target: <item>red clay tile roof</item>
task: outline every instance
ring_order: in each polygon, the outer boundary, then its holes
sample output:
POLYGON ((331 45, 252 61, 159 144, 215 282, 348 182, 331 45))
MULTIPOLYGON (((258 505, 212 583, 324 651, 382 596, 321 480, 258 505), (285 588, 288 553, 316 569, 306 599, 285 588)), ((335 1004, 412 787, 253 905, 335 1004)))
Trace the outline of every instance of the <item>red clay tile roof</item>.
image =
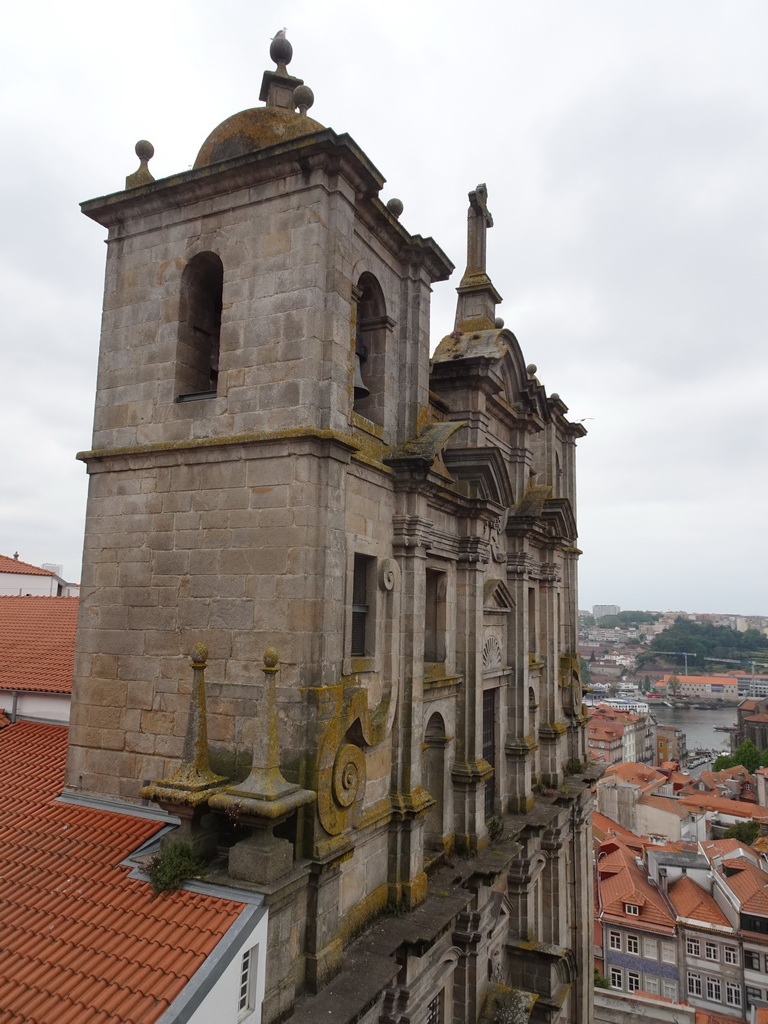
POLYGON ((0 573, 17 573, 27 575, 55 576, 54 572, 29 564, 19 560, 2 555, 0 555, 0 573))
POLYGON ((688 877, 681 877, 669 886, 668 895, 671 902, 680 917, 705 923, 730 928, 730 923, 718 906, 711 895, 695 883, 688 877))
POLYGON ((597 865, 599 897, 602 908, 602 919, 619 923, 633 923, 640 928, 674 934, 675 918, 658 889, 650 884, 644 870, 637 866, 636 852, 617 837, 601 845, 597 865), (639 915, 627 915, 624 908, 626 904, 639 906, 639 915))
POLYGON ((764 723, 768 722, 768 713, 760 713, 758 714, 752 715, 745 718, 745 721, 750 722, 760 723, 764 723))
POLYGON ((746 699, 741 702, 738 706, 739 709, 748 710, 753 710, 757 707, 760 702, 760 699, 746 699))
POLYGON ((17 689, 63 693, 71 693, 76 626, 79 599, 75 597, 13 596, 0 596, 0 635, 3 639, 0 661, 0 689, 17 689))
POLYGON ((608 768, 603 776, 604 780, 616 776, 623 781, 647 788, 653 788, 667 782, 667 777, 656 769, 637 762, 625 762, 608 768))
MULTIPOLYGON (((695 1014, 695 1024, 735 1024, 735 1022, 742 1022, 744 1018, 738 1017, 734 1017, 701 1009, 696 1009, 695 1014)), ((758 1016, 756 1019, 756 1024, 768 1024, 768 1017, 761 1019, 758 1012, 758 1016)))
POLYGON ((131 879, 119 862, 159 830, 159 822, 54 801, 61 789, 67 742, 67 727, 21 721, 0 731, 0 770, 4 782, 0 794, 0 947, 3 951, 3 971, 0 980, 0 1020, 5 1024, 78 1024, 88 1021, 116 1024, 155 1024, 243 910, 242 903, 186 892, 174 892, 152 901, 149 883, 131 879))
POLYGON ((598 811, 594 811, 592 818, 593 833, 598 840, 602 842, 614 837, 621 837, 629 846, 633 843, 637 846, 641 846, 641 840, 632 832, 598 811))
POLYGON ((707 793, 698 793, 678 798, 678 802, 689 810, 719 812, 735 817, 759 820, 768 822, 768 808, 758 806, 752 803, 724 798, 707 793))
POLYGON ((673 797, 657 796, 647 793, 643 793, 638 799, 637 803, 652 807, 659 810, 675 815, 681 819, 687 818, 691 813, 691 809, 679 806, 683 802, 673 797))

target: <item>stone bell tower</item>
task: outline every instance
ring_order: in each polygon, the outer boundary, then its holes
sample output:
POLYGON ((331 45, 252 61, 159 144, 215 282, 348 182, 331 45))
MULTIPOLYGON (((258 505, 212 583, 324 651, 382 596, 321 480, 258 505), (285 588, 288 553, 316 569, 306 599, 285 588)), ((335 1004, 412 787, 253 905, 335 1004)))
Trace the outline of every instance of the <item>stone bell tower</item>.
POLYGON ((429 362, 430 289, 454 268, 435 241, 405 229, 400 200, 381 201, 384 178, 355 142, 312 119, 313 92, 289 72, 292 45, 278 32, 257 105, 225 120, 205 139, 192 169, 156 182, 150 173, 151 143, 136 145, 140 164, 121 191, 83 203, 83 212, 109 231, 93 443, 84 453, 89 489, 67 782, 72 799, 154 800, 183 820, 179 829, 208 861, 211 880, 264 892, 270 912, 264 1024, 293 1013, 296 1021, 474 1021, 492 1005, 526 1007, 532 1021, 588 1021, 591 980, 589 934, 579 914, 590 903, 587 830, 590 802, 576 644, 574 443, 584 433, 557 395, 548 396, 496 313, 499 296, 486 269, 485 239, 492 222, 484 184, 469 193, 467 261, 453 327, 429 362))

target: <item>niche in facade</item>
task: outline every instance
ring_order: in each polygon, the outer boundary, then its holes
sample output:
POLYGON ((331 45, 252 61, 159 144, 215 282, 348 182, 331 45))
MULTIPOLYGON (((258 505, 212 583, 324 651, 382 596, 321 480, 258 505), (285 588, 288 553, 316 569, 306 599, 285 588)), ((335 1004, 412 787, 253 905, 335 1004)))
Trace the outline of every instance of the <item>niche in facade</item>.
POLYGON ((216 396, 218 380, 223 283, 223 266, 219 257, 210 251, 196 255, 189 261, 182 275, 178 346, 177 351, 177 392, 180 401, 216 396))

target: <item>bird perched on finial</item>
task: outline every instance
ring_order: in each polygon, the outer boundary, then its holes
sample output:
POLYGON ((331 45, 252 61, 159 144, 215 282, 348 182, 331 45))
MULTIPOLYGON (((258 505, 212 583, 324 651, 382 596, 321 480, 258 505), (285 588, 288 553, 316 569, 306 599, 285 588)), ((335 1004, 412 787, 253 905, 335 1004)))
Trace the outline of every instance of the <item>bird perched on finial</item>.
POLYGON ((292 57, 292 47, 286 36, 286 28, 284 27, 275 34, 271 41, 270 50, 270 57, 278 66, 278 70, 285 67, 290 61, 292 57))

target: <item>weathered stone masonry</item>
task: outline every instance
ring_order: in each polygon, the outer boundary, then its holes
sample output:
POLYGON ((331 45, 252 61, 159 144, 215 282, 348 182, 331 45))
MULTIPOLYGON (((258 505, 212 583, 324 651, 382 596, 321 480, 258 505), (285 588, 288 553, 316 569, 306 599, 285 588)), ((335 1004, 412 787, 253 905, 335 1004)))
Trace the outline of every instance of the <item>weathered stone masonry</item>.
POLYGON ((287 71, 291 45, 276 38, 258 107, 225 120, 207 139, 192 170, 155 182, 147 167, 148 143, 136 147, 142 163, 123 191, 84 203, 83 212, 108 229, 108 253, 93 444, 83 457, 90 479, 67 786, 71 793, 137 801, 143 795, 182 809, 187 836, 210 855, 229 835, 229 857, 211 862, 212 878, 265 891, 271 909, 265 1019, 471 1022, 507 1004, 532 1021, 588 1022, 591 1015, 589 820, 591 804, 576 644, 575 442, 584 433, 557 395, 548 395, 495 311, 500 299, 485 266, 485 237, 492 224, 484 185, 469 193, 467 258, 454 325, 429 359, 429 291, 454 269, 438 245, 401 225, 402 203, 378 198, 385 179, 352 140, 307 117, 312 93, 287 71), (199 771, 189 759, 199 727, 188 655, 195 648, 197 694, 205 670, 206 759, 199 771))

